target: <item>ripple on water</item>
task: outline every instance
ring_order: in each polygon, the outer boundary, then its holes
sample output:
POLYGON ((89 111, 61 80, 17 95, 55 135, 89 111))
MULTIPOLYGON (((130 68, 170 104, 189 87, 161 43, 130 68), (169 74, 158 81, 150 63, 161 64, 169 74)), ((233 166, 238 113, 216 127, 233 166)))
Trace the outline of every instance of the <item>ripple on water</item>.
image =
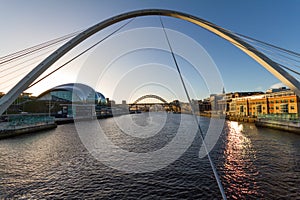
MULTIPOLYGON (((59 125, 57 129, 9 139, 0 140, 0 198, 27 199, 68 199, 72 198, 133 199, 221 199, 220 194, 209 163, 206 157, 202 159, 198 158, 199 149, 201 144, 201 139, 197 136, 189 149, 177 160, 165 168, 154 172, 137 174, 121 172, 106 166, 91 156, 80 141, 73 124, 59 125)), ((226 122, 224 130, 216 146, 211 153, 213 159, 217 167, 227 195, 231 199, 273 199, 280 198, 297 199, 300 195, 299 191, 300 179, 300 136, 268 129, 258 129, 250 124, 245 124, 226 122)), ((174 126, 168 124, 162 132, 148 140, 141 139, 136 142, 133 138, 123 135, 113 125, 113 119, 100 120, 100 124, 110 130, 110 138, 125 149, 139 152, 154 151, 169 143, 176 133, 178 125, 178 119, 173 119, 174 126)), ((201 118, 201 123, 206 126, 208 122, 206 118, 201 118)))

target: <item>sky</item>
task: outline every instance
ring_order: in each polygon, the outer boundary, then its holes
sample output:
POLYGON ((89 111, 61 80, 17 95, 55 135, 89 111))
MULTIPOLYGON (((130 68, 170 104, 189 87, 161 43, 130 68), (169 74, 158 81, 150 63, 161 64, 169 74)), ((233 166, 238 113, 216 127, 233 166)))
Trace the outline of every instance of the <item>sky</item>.
MULTIPOLYGON (((211 22, 226 29, 300 53, 299 37, 300 33, 299 21, 300 17, 300 2, 296 0, 263 0, 242 1, 236 0, 200 0, 185 1, 169 0, 153 0, 149 1, 131 0, 44 0, 0 0, 0 58, 7 55, 86 28, 116 15, 134 10, 155 8, 175 10, 193 15, 211 22)), ((37 95, 50 88, 60 84, 77 81, 82 81, 90 84, 107 97, 119 101, 123 98, 130 101, 148 93, 154 93, 168 100, 177 99, 186 100, 184 89, 171 56, 164 47, 168 48, 158 16, 142 17, 135 19, 123 30, 98 46, 92 52, 73 62, 48 78, 27 91, 37 95), (157 40, 153 36, 157 30, 150 27, 160 28, 162 39, 158 39, 157 45, 150 48, 139 48, 134 45, 134 38, 138 41, 143 38, 138 31, 143 28, 146 39, 152 41, 157 40), (127 48, 125 52, 119 52, 120 47, 127 48), (105 58, 112 58, 104 63, 105 58)), ((188 22, 163 16, 162 21, 170 34, 174 31, 184 35, 187 41, 194 40, 195 46, 187 46, 188 42, 182 41, 171 41, 172 45, 191 47, 185 57, 177 57, 187 88, 191 98, 199 99, 206 98, 209 94, 219 92, 210 85, 212 81, 217 82, 221 80, 226 92, 245 91, 264 91, 280 81, 252 59, 228 42, 209 32, 188 22), (215 77, 203 76, 205 68, 194 66, 187 57, 196 58, 198 53, 197 48, 205 54, 203 58, 206 65, 214 65, 215 69, 209 68, 215 77)), ((14 75, 22 72, 23 76, 42 60, 37 59, 35 63, 30 61, 25 64, 15 63, 8 65, 0 66, 0 91, 6 92, 19 78, 14 79, 14 75), (16 65, 20 66, 16 72, 12 69, 16 65), (2 72, 4 68, 8 74, 2 72)), ((53 65, 49 71, 53 70, 95 42, 101 39, 124 23, 120 22, 100 32, 77 47, 53 65)), ((221 93, 223 87, 218 87, 221 93)), ((141 41, 140 46, 144 46, 141 41)), ((197 64, 201 65, 201 61, 197 64)))

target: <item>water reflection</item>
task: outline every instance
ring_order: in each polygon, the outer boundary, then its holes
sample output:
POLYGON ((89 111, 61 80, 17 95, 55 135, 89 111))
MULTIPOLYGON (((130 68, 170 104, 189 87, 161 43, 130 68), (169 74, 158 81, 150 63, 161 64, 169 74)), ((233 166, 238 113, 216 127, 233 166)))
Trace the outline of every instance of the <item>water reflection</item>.
MULTIPOLYGON (((199 159, 199 149, 202 143, 200 138, 196 137, 190 148, 176 161, 165 168, 149 173, 124 173, 106 166, 92 157, 81 142, 73 124, 59 125, 57 129, 35 134, 26 135, 19 137, 0 140, 0 199, 221 199, 220 194, 207 158, 199 159)), ((300 183, 300 135, 269 129, 256 128, 254 124, 231 122, 227 121, 225 129, 214 149, 211 151, 211 155, 218 169, 228 199, 299 199, 300 193, 299 187, 300 183)), ((174 118, 170 121, 165 132, 147 139, 124 137, 114 126, 114 118, 100 120, 101 126, 107 131, 108 135, 115 144, 125 149, 137 152, 142 152, 137 150, 142 149, 146 152, 161 148, 167 144, 174 138, 177 131, 178 121, 174 118)), ((200 118, 204 132, 208 126, 209 118, 200 118)), ((138 118, 144 115, 138 114, 138 118)))
POLYGON ((255 178, 259 173, 254 164, 255 159, 256 161, 256 152, 252 144, 251 139, 247 137, 244 133, 244 129, 243 124, 239 124, 238 122, 228 121, 227 124, 227 137, 225 145, 224 154, 225 158, 224 167, 224 171, 225 173, 224 178, 228 185, 226 189, 228 193, 228 195, 235 199, 240 199, 248 195, 258 195, 258 187, 255 178))

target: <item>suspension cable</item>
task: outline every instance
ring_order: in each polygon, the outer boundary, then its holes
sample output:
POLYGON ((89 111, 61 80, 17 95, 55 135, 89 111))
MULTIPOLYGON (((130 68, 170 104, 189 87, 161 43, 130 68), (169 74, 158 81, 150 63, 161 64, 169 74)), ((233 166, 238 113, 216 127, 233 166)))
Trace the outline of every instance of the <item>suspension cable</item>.
MULTIPOLYGON (((274 55, 281 56, 294 61, 296 62, 300 62, 299 61, 288 57, 284 55, 279 53, 275 53, 275 52, 269 49, 264 48, 257 45, 255 45, 259 48, 265 51, 269 52, 269 55, 274 55)), ((236 42, 230 41, 233 45, 238 46, 240 48, 249 50, 253 50, 261 52, 256 48, 252 46, 247 48, 244 46, 236 42)), ((273 62, 274 60, 274 59, 282 62, 293 66, 299 68, 299 66, 284 60, 277 58, 273 58, 273 62)), ((297 71, 287 67, 277 62, 276 62, 278 65, 284 68, 297 74, 300 74, 297 71)), ((231 34, 236 34, 236 33, 228 31, 227 32, 233 33, 231 34)), ((298 53, 294 52, 292 52, 296 54, 298 53)), ((269 46, 272 46, 270 43, 269 46)), ((285 50, 288 51, 290 50, 285 50)), ((266 44, 268 44, 267 42, 266 44)), ((280 48, 279 46, 278 48, 280 48)), ((282 47, 281 49, 283 49, 282 47)))
MULTIPOLYGON (((51 49, 38 55, 30 58, 30 59, 25 60, 14 65, 1 70, 0 69, 0 73, 7 71, 10 71, 15 68, 22 68, 24 67, 23 64, 28 63, 28 62, 36 59, 46 55, 55 50, 56 49, 51 49)), ((29 65, 24 66, 27 67, 31 65, 29 65)))
MULTIPOLYGON (((31 57, 42 52, 46 51, 47 49, 51 49, 47 51, 50 52, 54 50, 53 48, 57 49, 58 48, 54 45, 60 45, 58 44, 66 40, 62 40, 62 41, 44 46, 39 49, 32 50, 31 52, 28 52, 16 57, 2 61, 2 64, 0 64, 0 68, 3 68, 8 65, 11 64, 17 63, 20 60, 22 64, 22 60, 23 60, 28 57, 31 57)), ((30 60, 31 60, 31 58, 27 59, 30 60)), ((23 62, 25 62, 24 60, 23 62)))
MULTIPOLYGON (((284 58, 288 60, 283 60, 275 57, 275 59, 273 56, 273 59, 280 61, 286 64, 288 64, 294 67, 299 68, 299 65, 297 65, 288 61, 289 60, 291 60, 295 62, 300 63, 299 59, 296 59, 300 57, 300 53, 279 47, 275 45, 265 42, 259 40, 230 30, 222 28, 222 27, 216 25, 217 27, 221 29, 225 32, 235 35, 240 38, 246 40, 258 48, 268 52, 270 52, 266 54, 277 56, 276 55, 284 58), (294 57, 296 57, 295 58, 291 58, 294 57)), ((278 65, 294 73, 299 74, 299 72, 288 67, 277 62, 276 62, 278 65)), ((235 42, 230 42, 233 44, 239 47, 240 48, 245 49, 247 48, 235 42)), ((254 50, 259 51, 254 47, 250 47, 249 50, 254 50)), ((207 24, 212 24, 208 22, 207 22, 207 24)))
POLYGON ((0 58, 0 65, 3 65, 8 63, 9 62, 14 60, 31 54, 35 52, 51 46, 55 44, 59 43, 77 35, 80 31, 76 31, 76 32, 60 37, 56 39, 51 40, 28 48, 27 49, 16 52, 0 58))
MULTIPOLYGON (((13 74, 17 72, 24 71, 26 69, 28 72, 28 68, 31 67, 32 67, 33 64, 38 63, 38 61, 34 61, 26 65, 19 69, 16 69, 12 71, 10 71, 5 74, 0 74, 0 79, 13 74)), ((18 75, 16 76, 14 77, 16 77, 20 76, 18 75)))
POLYGON ((72 58, 56 69, 49 73, 32 84, 27 87, 27 89, 31 88, 32 87, 43 80, 51 75, 62 68, 70 63, 87 52, 95 47, 102 42, 110 37, 114 34, 121 30, 122 29, 134 20, 136 18, 132 18, 131 20, 124 24, 114 31, 109 34, 105 37, 88 48, 86 49, 82 52, 78 54, 72 58))
POLYGON ((252 45, 260 49, 261 49, 268 54, 277 55, 275 56, 286 58, 284 59, 290 60, 294 62, 300 63, 300 60, 293 58, 289 55, 284 54, 274 51, 266 46, 265 45, 261 46, 259 44, 255 43, 251 43, 251 45, 252 45))
MULTIPOLYGON (((300 62, 300 61, 295 60, 288 57, 284 55, 280 54, 278 54, 269 49, 262 47, 258 46, 256 46, 262 50, 260 51, 265 53, 264 54, 269 56, 269 58, 274 58, 271 60, 275 61, 276 60, 281 62, 292 66, 298 68, 300 68, 300 65, 296 65, 296 64, 290 61, 286 60, 283 59, 285 58, 296 62, 300 62), (282 59, 278 57, 283 57, 282 59)), ((275 63, 279 64, 278 62, 275 63)))
MULTIPOLYGON (((300 66, 285 60, 284 59, 276 58, 276 54, 278 57, 281 56, 285 58, 296 62, 300 62, 300 61, 290 58, 289 57, 284 55, 280 53, 277 53, 269 49, 267 49, 263 47, 256 45, 256 46, 266 52, 269 52, 269 56, 273 57, 273 61, 276 60, 286 64, 288 64, 294 67, 299 68, 300 68, 300 66)), ((288 67, 275 61, 280 67, 285 68, 285 69, 290 71, 298 75, 300 74, 300 72, 299 72, 288 67)), ((298 53, 287 50, 280 47, 277 47, 277 48, 282 50, 283 52, 284 50, 290 52, 287 54, 295 54, 297 58, 298 57, 298 53)), ((260 41, 260 42, 266 44, 262 46, 267 46, 276 47, 276 46, 263 42, 260 41)), ((234 42, 230 42, 244 49, 246 49, 245 47, 234 42)), ((251 47, 247 49, 249 49, 258 51, 256 48, 252 47, 251 47)), ((260 40, 252 39, 255 41, 259 41, 260 40)), ((234 34, 241 35, 241 34, 234 33, 234 34)), ((250 38, 251 37, 245 36, 246 37, 250 38)))
POLYGON ((300 75, 300 73, 288 67, 278 63, 277 64, 286 69, 298 75, 300 75))
POLYGON ((275 49, 279 50, 288 54, 293 55, 297 57, 300 57, 300 53, 293 51, 280 47, 277 46, 269 43, 265 42, 259 40, 242 34, 232 31, 228 29, 225 29, 215 24, 209 23, 211 22, 206 22, 206 24, 211 25, 213 25, 217 27, 225 32, 241 37, 245 38, 251 41, 255 41, 256 42, 272 48, 275 49))
POLYGON ((268 56, 274 60, 272 61, 274 61, 278 64, 283 63, 283 64, 291 66, 295 68, 300 68, 300 65, 297 65, 291 62, 287 61, 283 59, 281 59, 277 57, 274 55, 272 55, 268 56))
POLYGON ((221 194, 223 199, 226 200, 227 198, 219 176, 216 168, 209 153, 206 145, 204 139, 204 135, 202 130, 200 126, 200 122, 198 120, 191 102, 190 96, 189 95, 185 84, 178 64, 174 53, 171 45, 166 31, 161 17, 160 16, 160 20, 162 28, 164 32, 165 37, 173 59, 175 65, 177 70, 180 77, 181 82, 188 100, 190 105, 191 105, 191 108, 195 121, 197 124, 200 134, 201 139, 203 143, 203 145, 207 154, 209 162, 213 171, 214 175, 216 180, 221 194))
POLYGON ((20 78, 23 74, 23 76, 27 74, 29 74, 27 73, 31 70, 28 70, 23 72, 18 74, 18 75, 11 78, 7 81, 5 83, 6 85, 1 84, 0 91, 6 90, 6 89, 11 87, 12 86, 16 84, 16 82, 20 81, 20 80, 19 76, 20 78), (12 80, 14 80, 17 79, 16 81, 12 82, 12 80), (6 83, 11 83, 9 84, 6 83))
POLYGON ((240 36, 249 40, 254 41, 259 43, 273 48, 286 53, 292 55, 299 57, 300 57, 300 53, 295 52, 287 49, 285 49, 281 47, 275 46, 275 45, 264 42, 250 37, 242 34, 236 33, 233 34, 240 36))

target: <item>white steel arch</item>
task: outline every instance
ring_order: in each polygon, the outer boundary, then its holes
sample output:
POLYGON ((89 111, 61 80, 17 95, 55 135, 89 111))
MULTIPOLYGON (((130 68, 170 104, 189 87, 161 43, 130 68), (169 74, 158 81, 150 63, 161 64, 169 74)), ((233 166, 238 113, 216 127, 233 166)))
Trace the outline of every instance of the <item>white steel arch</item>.
POLYGON ((201 18, 180 12, 176 11, 159 9, 148 9, 142 10, 133 11, 118 15, 103 21, 85 30, 59 48, 39 64, 19 82, 4 96, 0 100, 0 115, 13 103, 20 93, 27 89, 27 87, 54 63, 60 58, 73 48, 86 39, 94 34, 107 27, 118 22, 131 18, 142 16, 156 15, 172 17, 188 21, 206 29, 226 40, 230 42, 251 57, 265 68, 286 85, 293 90, 300 96, 300 82, 283 69, 276 63, 237 36, 222 28, 201 18))

